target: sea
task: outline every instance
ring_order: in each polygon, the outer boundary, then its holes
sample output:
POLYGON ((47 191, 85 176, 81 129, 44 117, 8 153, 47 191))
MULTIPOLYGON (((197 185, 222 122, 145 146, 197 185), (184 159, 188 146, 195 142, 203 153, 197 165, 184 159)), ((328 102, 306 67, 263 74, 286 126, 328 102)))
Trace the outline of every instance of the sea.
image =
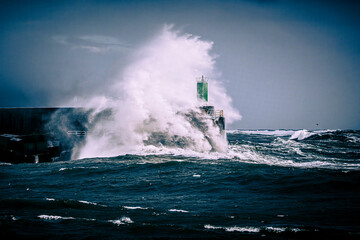
POLYGON ((0 163, 0 219, 1 239, 307 239, 360 239, 360 130, 303 130, 227 130, 228 151, 224 153, 198 153, 184 149, 174 149, 167 151, 142 152, 104 158, 92 158, 33 164, 0 163))

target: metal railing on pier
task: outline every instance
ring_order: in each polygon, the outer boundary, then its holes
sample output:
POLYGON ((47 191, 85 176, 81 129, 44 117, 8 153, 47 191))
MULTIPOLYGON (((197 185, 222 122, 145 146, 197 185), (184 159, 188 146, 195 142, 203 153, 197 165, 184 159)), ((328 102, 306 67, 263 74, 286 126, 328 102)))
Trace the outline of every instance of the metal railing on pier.
POLYGON ((223 110, 216 110, 214 113, 215 118, 224 117, 224 113, 223 110))

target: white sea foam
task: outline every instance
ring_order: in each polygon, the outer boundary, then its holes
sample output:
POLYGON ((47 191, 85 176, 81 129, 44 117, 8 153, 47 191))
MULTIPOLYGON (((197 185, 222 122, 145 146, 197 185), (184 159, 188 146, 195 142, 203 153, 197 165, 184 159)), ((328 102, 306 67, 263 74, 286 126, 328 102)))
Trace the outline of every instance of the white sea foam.
POLYGON ((227 146, 227 141, 219 132, 218 128, 213 125, 212 120, 196 118, 205 124, 206 128, 201 128, 194 123, 192 117, 197 117, 200 111, 198 107, 203 104, 197 99, 195 78, 204 75, 210 77, 209 84, 211 90, 209 94, 209 105, 213 105, 218 109, 223 109, 226 116, 227 124, 241 118, 240 114, 231 106, 231 101, 220 81, 221 75, 215 70, 215 57, 210 55, 213 43, 202 40, 198 37, 187 34, 182 34, 176 31, 170 26, 165 26, 163 30, 154 38, 136 51, 132 57, 133 61, 114 78, 114 83, 103 96, 95 96, 88 99, 77 99, 77 103, 71 105, 80 105, 94 110, 89 117, 89 129, 84 146, 80 148, 78 158, 117 156, 133 152, 139 152, 139 148, 149 145, 168 148, 182 148, 197 152, 208 152, 213 149, 226 152, 227 146), (111 113, 106 113, 106 109, 110 109, 111 113))
MULTIPOLYGON (((128 152, 128 154, 141 155, 172 155, 168 158, 164 157, 144 158, 137 160, 136 164, 143 164, 147 163, 156 164, 172 161, 183 161, 210 164, 221 164, 224 162, 233 161, 254 164, 263 164, 273 166, 304 168, 317 168, 330 169, 349 170, 360 169, 360 165, 358 162, 350 163, 342 161, 335 157, 324 156, 323 154, 316 154, 316 152, 323 152, 328 153, 326 149, 319 148, 311 142, 298 140, 305 139, 315 134, 328 134, 339 130, 318 130, 314 131, 304 130, 280 130, 275 134, 276 131, 270 131, 276 137, 271 143, 259 143, 255 144, 245 141, 240 144, 230 144, 226 152, 210 152, 204 151, 202 152, 191 149, 183 148, 170 148, 165 146, 141 145, 128 152), (283 137, 290 134, 292 131, 291 137, 283 137), (279 153, 273 155, 271 152, 279 153)), ((192 177, 199 177, 199 174, 193 174, 192 177)))
MULTIPOLYGON (((170 161, 180 161, 193 162, 209 164, 221 164, 224 162, 233 161, 254 164, 263 164, 273 166, 304 168, 314 168, 351 170, 356 169, 360 169, 360 163, 348 163, 337 160, 339 159, 328 157, 329 156, 314 155, 313 151, 320 151, 321 149, 314 148, 314 145, 301 141, 296 141, 280 137, 277 137, 273 142, 269 143, 248 144, 244 143, 240 144, 233 144, 229 145, 227 152, 223 153, 217 152, 199 152, 191 150, 178 148, 172 148, 149 146, 145 146, 131 153, 135 155, 171 155, 172 157, 167 158, 162 157, 156 158, 144 158, 135 162, 138 164, 144 164, 148 163, 155 164, 159 164, 170 161), (273 151, 283 152, 285 157, 262 153, 270 150, 273 151), (302 149, 307 150, 309 151, 303 151, 302 149)), ((199 174, 193 174, 193 177, 198 177, 199 174)))
POLYGON ((223 227, 221 227, 213 226, 208 224, 203 226, 205 227, 203 228, 208 229, 223 229, 223 227))
POLYGON ((170 209, 167 211, 172 212, 176 212, 187 213, 190 212, 185 210, 179 209, 170 209))
POLYGON ((323 130, 318 130, 312 131, 304 129, 300 130, 227 130, 227 133, 234 134, 240 133, 241 134, 249 134, 262 135, 277 136, 281 137, 282 136, 290 136, 289 140, 290 139, 295 140, 303 140, 307 138, 316 134, 321 134, 338 131, 339 130, 329 130, 331 129, 323 130))
POLYGON ((215 226, 207 224, 208 225, 204 225, 204 228, 207 229, 220 229, 224 230, 228 232, 254 232, 252 233, 259 232, 260 230, 260 228, 256 227, 247 227, 249 226, 241 227, 235 226, 229 227, 215 226))
POLYGON ((145 210, 149 208, 146 208, 138 206, 133 207, 129 206, 122 206, 126 209, 133 210, 137 210, 137 209, 141 210, 145 210))
POLYGON ((310 152, 304 152, 300 150, 300 148, 311 149, 314 147, 313 146, 300 142, 279 138, 265 147, 274 147, 278 148, 277 151, 282 151, 287 153, 287 158, 276 157, 269 154, 264 155, 256 149, 261 146, 255 146, 245 144, 237 145, 230 145, 229 149, 227 154, 230 161, 235 161, 253 164, 263 164, 273 166, 293 167, 300 168, 312 168, 335 169, 360 169, 360 163, 349 163, 338 161, 334 158, 326 157, 318 155, 314 155, 310 152), (299 154, 301 159, 293 158, 288 158, 288 153, 299 154))
MULTIPOLYGON (((106 205, 102 205, 94 202, 92 202, 81 200, 71 200, 70 198, 70 201, 78 202, 84 204, 97 206, 106 207, 106 205)), ((47 201, 56 201, 56 199, 52 198, 46 198, 47 201)))
POLYGON ((233 231, 242 232, 260 232, 260 228, 254 227, 238 227, 234 226, 236 227, 226 227, 225 230, 229 232, 235 232, 233 231))
POLYGON ((37 216, 41 219, 42 219, 50 221, 67 220, 79 220, 92 221, 96 221, 96 219, 82 218, 67 217, 52 215, 41 215, 37 216))
POLYGON ((353 136, 348 136, 347 139, 348 137, 347 141, 350 142, 355 143, 359 143, 360 142, 360 138, 353 136))
POLYGON ((358 169, 360 165, 356 163, 352 164, 348 163, 339 163, 332 161, 327 157, 315 156, 310 153, 304 153, 299 147, 306 148, 312 147, 303 143, 279 138, 271 144, 284 152, 296 154, 305 159, 301 161, 296 161, 295 159, 289 158, 284 159, 267 154, 266 156, 256 149, 261 147, 261 145, 257 146, 244 144, 236 145, 229 145, 228 151, 225 153, 221 153, 213 152, 211 153, 191 151, 184 149, 174 149, 164 148, 157 151, 153 147, 151 152, 144 151, 146 150, 133 154, 140 155, 158 155, 167 154, 175 156, 182 156, 178 159, 174 158, 155 158, 143 159, 138 162, 138 164, 151 163, 153 164, 162 163, 169 161, 192 161, 197 162, 207 160, 205 164, 220 164, 224 161, 234 161, 252 164, 263 164, 267 165, 288 167, 309 168, 320 168, 337 169, 341 168, 348 169, 358 169), (188 157, 185 159, 181 157, 188 157))
POLYGON ((91 202, 80 200, 78 202, 91 205, 99 205, 97 203, 91 202))
POLYGON ((302 129, 304 130, 299 130, 293 133, 289 139, 294 140, 303 140, 308 138, 312 136, 317 134, 321 134, 333 132, 337 131, 339 130, 329 130, 331 129, 324 130, 308 131, 310 130, 302 129))
POLYGON ((71 168, 60 168, 59 171, 73 170, 80 169, 96 169, 99 167, 73 167, 71 168))
POLYGON ((243 232, 254 233, 258 233, 263 230, 266 231, 278 233, 284 232, 288 230, 293 232, 306 231, 306 230, 298 228, 281 227, 267 226, 253 227, 255 226, 232 226, 228 227, 222 226, 215 226, 208 224, 203 226, 205 229, 216 230, 223 230, 229 232, 243 232))
POLYGON ((227 130, 228 133, 237 134, 235 133, 248 134, 266 135, 277 136, 290 136, 296 132, 295 130, 227 130))
POLYGON ((265 229, 269 231, 277 232, 277 233, 286 231, 286 228, 282 227, 266 227, 265 229))
POLYGON ((119 226, 120 225, 135 223, 128 217, 123 216, 122 218, 121 216, 121 219, 112 220, 108 220, 108 222, 110 222, 114 224, 119 226))
POLYGON ((42 219, 49 220, 65 220, 74 219, 76 218, 70 217, 65 217, 53 215, 39 215, 38 217, 42 219))
POLYGON ((13 165, 11 163, 1 162, 0 161, 0 166, 3 165, 13 165))
POLYGON ((310 131, 303 129, 305 130, 301 130, 294 132, 296 133, 293 133, 289 139, 293 140, 297 139, 295 140, 302 140, 307 138, 317 133, 312 132, 308 132, 310 131))

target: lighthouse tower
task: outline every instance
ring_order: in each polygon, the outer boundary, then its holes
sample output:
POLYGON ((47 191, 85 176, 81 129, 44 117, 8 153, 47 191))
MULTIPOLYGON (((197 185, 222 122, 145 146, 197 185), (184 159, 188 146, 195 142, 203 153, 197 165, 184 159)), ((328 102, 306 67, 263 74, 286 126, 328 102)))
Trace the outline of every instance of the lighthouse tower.
POLYGON ((203 75, 200 80, 197 83, 197 93, 198 99, 205 101, 207 104, 208 100, 208 83, 205 77, 203 75))
POLYGON ((201 78, 198 78, 197 83, 197 96, 199 101, 201 101, 202 105, 200 109, 209 116, 210 116, 214 123, 215 124, 219 127, 221 133, 225 133, 225 119, 224 115, 223 110, 216 110, 215 112, 214 106, 209 106, 208 103, 208 82, 206 77, 202 76, 201 78))

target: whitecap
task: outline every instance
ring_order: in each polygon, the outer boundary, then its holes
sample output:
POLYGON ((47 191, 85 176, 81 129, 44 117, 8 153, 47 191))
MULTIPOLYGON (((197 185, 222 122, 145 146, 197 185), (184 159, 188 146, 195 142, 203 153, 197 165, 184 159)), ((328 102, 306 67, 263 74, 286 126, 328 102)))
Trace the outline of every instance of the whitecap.
POLYGON ((97 205, 99 204, 91 202, 80 200, 78 202, 91 205, 97 205))
POLYGON ((138 206, 133 207, 129 206, 122 206, 126 209, 133 210, 137 210, 135 209, 145 210, 149 208, 145 208, 138 206))
POLYGON ((65 220, 74 219, 76 218, 70 217, 65 217, 53 215, 39 215, 38 217, 42 219, 49 220, 65 220))
POLYGON ((104 205, 93 202, 86 201, 82 200, 78 200, 78 202, 85 204, 97 206, 106 207, 106 205, 104 205))
POLYGON ((172 212, 178 212, 187 213, 190 212, 185 210, 179 209, 170 209, 167 211, 172 212))
POLYGON ((99 167, 74 167, 72 168, 60 168, 59 171, 71 170, 82 169, 96 169, 99 167))
POLYGON ((207 224, 203 226, 205 227, 203 228, 208 229, 216 230, 220 229, 224 230, 228 232, 241 232, 258 233, 262 230, 266 230, 266 231, 278 233, 285 232, 286 230, 294 232, 305 231, 307 231, 306 230, 298 228, 278 227, 270 226, 261 226, 257 227, 253 226, 232 226, 228 227, 222 226, 215 226, 208 224, 207 224))
POLYGON ((309 130, 304 129, 303 130, 299 130, 292 134, 290 138, 288 139, 293 140, 303 140, 311 136, 317 134, 315 133, 307 131, 309 130))
POLYGON ((269 231, 276 232, 277 232, 277 233, 286 231, 286 228, 282 227, 266 227, 265 229, 269 231))
POLYGON ((128 217, 123 216, 122 218, 121 216, 121 219, 112 220, 108 220, 108 222, 110 222, 114 224, 119 226, 121 225, 135 223, 128 217))
POLYGON ((233 227, 226 227, 225 230, 229 232, 235 232, 233 231, 242 232, 260 232, 260 228, 256 227, 239 227, 235 226, 233 227))
POLYGON ((314 135, 318 134, 322 134, 332 132, 339 131, 337 130, 328 130, 330 129, 325 130, 321 130, 311 131, 304 129, 303 130, 299 130, 293 133, 289 139, 290 140, 303 140, 308 138, 314 135))
POLYGON ((347 136, 347 142, 358 143, 360 142, 360 138, 359 138, 355 136, 347 136))
POLYGON ((205 227, 203 228, 208 229, 223 229, 223 227, 221 227, 213 226, 208 224, 203 226, 205 227))
POLYGON ((0 161, 0 165, 13 165, 11 163, 1 162, 0 161))
POLYGON ((261 135, 278 136, 289 136, 295 133, 295 130, 227 130, 227 133, 234 134, 239 134, 237 133, 244 134, 248 134, 261 135))

